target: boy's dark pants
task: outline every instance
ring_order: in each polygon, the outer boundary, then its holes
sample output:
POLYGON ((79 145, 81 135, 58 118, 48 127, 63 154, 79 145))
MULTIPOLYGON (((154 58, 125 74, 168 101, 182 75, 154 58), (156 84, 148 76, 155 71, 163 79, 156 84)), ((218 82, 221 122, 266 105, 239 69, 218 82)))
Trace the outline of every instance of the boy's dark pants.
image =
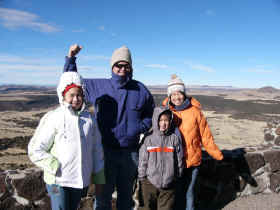
POLYGON ((175 187, 173 186, 167 189, 159 189, 157 188, 148 181, 148 179, 144 179, 146 180, 141 181, 142 193, 143 193, 144 207, 140 209, 147 210, 172 210, 174 206, 175 198, 175 187))

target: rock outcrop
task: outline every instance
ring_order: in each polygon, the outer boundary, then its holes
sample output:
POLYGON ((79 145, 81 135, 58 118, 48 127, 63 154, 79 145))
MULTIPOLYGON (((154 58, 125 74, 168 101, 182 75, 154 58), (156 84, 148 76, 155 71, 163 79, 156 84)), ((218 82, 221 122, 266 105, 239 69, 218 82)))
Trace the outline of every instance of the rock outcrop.
MULTIPOLYGON (((280 190, 280 120, 273 120, 268 123, 264 131, 264 142, 260 145, 243 148, 239 148, 232 150, 223 150, 225 159, 221 161, 217 161, 213 159, 205 152, 203 152, 203 161, 200 170, 199 176, 196 185, 196 203, 200 206, 207 205, 208 207, 212 205, 218 206, 222 206, 227 203, 240 196, 244 196, 261 193, 278 193, 280 190)), ((43 181, 43 174, 41 170, 37 168, 31 168, 23 170, 11 170, 0 172, 0 209, 10 210, 19 209, 40 209, 45 210, 50 209, 50 200, 46 192, 45 185, 43 181)), ((80 208, 84 210, 88 209, 92 209, 92 203, 94 199, 94 187, 90 186, 87 197, 83 198, 80 208)), ((139 195, 136 192, 135 198, 138 206, 139 195)))

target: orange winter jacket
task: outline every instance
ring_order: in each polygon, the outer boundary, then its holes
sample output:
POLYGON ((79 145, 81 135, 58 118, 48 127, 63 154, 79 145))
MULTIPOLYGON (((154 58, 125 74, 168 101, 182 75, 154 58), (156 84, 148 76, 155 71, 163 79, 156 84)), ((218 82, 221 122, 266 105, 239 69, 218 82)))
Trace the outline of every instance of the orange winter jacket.
MULTIPOLYGON (((169 104, 169 108, 174 114, 174 122, 178 127, 182 136, 185 152, 186 166, 187 168, 200 165, 202 160, 202 145, 208 153, 210 155, 215 159, 219 160, 223 160, 223 155, 215 143, 212 134, 205 117, 201 111, 201 106, 199 102, 194 98, 190 98, 191 105, 187 108, 181 111, 176 111, 173 106, 169 104)), ((168 97, 162 103, 165 107, 168 102, 168 97)))

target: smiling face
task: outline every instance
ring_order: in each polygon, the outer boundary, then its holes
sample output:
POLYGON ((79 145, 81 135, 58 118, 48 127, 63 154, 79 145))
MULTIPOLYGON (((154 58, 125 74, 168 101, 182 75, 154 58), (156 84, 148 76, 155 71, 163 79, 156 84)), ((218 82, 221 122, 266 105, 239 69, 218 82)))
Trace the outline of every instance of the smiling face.
POLYGON ((83 96, 82 89, 81 89, 77 87, 74 87, 70 89, 65 93, 64 97, 64 101, 70 104, 71 105, 73 110, 77 111, 81 109, 83 102, 83 96))
POLYGON ((114 64, 112 69, 115 74, 119 76, 126 76, 130 71, 131 73, 131 68, 130 64, 124 61, 121 61, 119 62, 115 64, 114 64))
POLYGON ((171 102, 176 106, 178 106, 182 105, 185 100, 185 96, 182 92, 178 91, 174 91, 174 93, 173 91, 170 97, 171 102))
POLYGON ((167 131, 169 129, 170 125, 170 121, 169 116, 165 115, 167 114, 162 114, 159 119, 159 130, 165 132, 163 131, 167 131))

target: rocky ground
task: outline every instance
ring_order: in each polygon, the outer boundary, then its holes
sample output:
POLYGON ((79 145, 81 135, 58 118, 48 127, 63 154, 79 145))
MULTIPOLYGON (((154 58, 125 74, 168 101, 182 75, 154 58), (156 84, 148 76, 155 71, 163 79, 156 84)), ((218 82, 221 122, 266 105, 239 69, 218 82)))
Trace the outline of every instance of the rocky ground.
MULTIPOLYGON (((220 148, 229 150, 248 146, 261 144, 264 139, 264 135, 263 131, 266 126, 267 122, 274 118, 280 117, 279 100, 280 96, 274 93, 270 94, 266 93, 250 92, 246 91, 242 93, 238 92, 221 92, 217 93, 209 92, 204 95, 200 92, 192 91, 188 93, 193 96, 201 102, 204 114, 207 118, 217 144, 220 148)), ((28 93, 16 92, 18 93, 0 94, 0 170, 22 169, 34 166, 29 160, 27 156, 27 145, 41 117, 49 110, 57 106, 57 98, 55 92, 39 93, 30 92, 28 93)), ((218 207, 209 206, 205 205, 200 207, 200 210, 208 210, 221 209, 225 210, 250 209, 269 209, 273 210, 280 209, 280 197, 276 194, 271 194, 267 195, 260 195, 238 198, 231 202, 218 207)), ((156 94, 154 99, 158 105, 166 95, 163 94, 156 94)))
MULTIPOLYGON (((280 116, 279 102, 276 96, 267 94, 265 98, 261 95, 257 97, 256 93, 251 93, 249 97, 247 92, 241 97, 241 93, 225 93, 202 95, 195 92, 192 96, 201 102, 204 114, 206 116, 218 146, 222 149, 232 149, 244 147, 250 145, 257 145, 263 142, 263 131, 269 118, 280 116), (245 100, 245 95, 248 98, 245 100)), ((32 165, 27 156, 27 145, 41 117, 49 110, 57 106, 57 97, 55 91, 48 91, 43 93, 37 92, 21 92, 0 94, 0 170, 31 167, 32 165)), ((156 104, 159 105, 165 96, 165 94, 154 94, 156 104)))
POLYGON ((225 204, 219 206, 215 206, 204 204, 203 206, 199 206, 198 205, 197 210, 279 210, 280 208, 280 198, 278 194, 256 194, 258 195, 253 195, 245 197, 240 197, 228 203, 223 203, 225 204))
MULTIPOLYGON (((258 195, 253 195, 246 197, 240 197, 221 208, 221 210, 279 210, 280 208, 280 199, 279 194, 256 194, 258 195)), ((213 209, 199 209, 202 210, 215 210, 213 209)), ((217 210, 219 209, 218 207, 217 210)))

